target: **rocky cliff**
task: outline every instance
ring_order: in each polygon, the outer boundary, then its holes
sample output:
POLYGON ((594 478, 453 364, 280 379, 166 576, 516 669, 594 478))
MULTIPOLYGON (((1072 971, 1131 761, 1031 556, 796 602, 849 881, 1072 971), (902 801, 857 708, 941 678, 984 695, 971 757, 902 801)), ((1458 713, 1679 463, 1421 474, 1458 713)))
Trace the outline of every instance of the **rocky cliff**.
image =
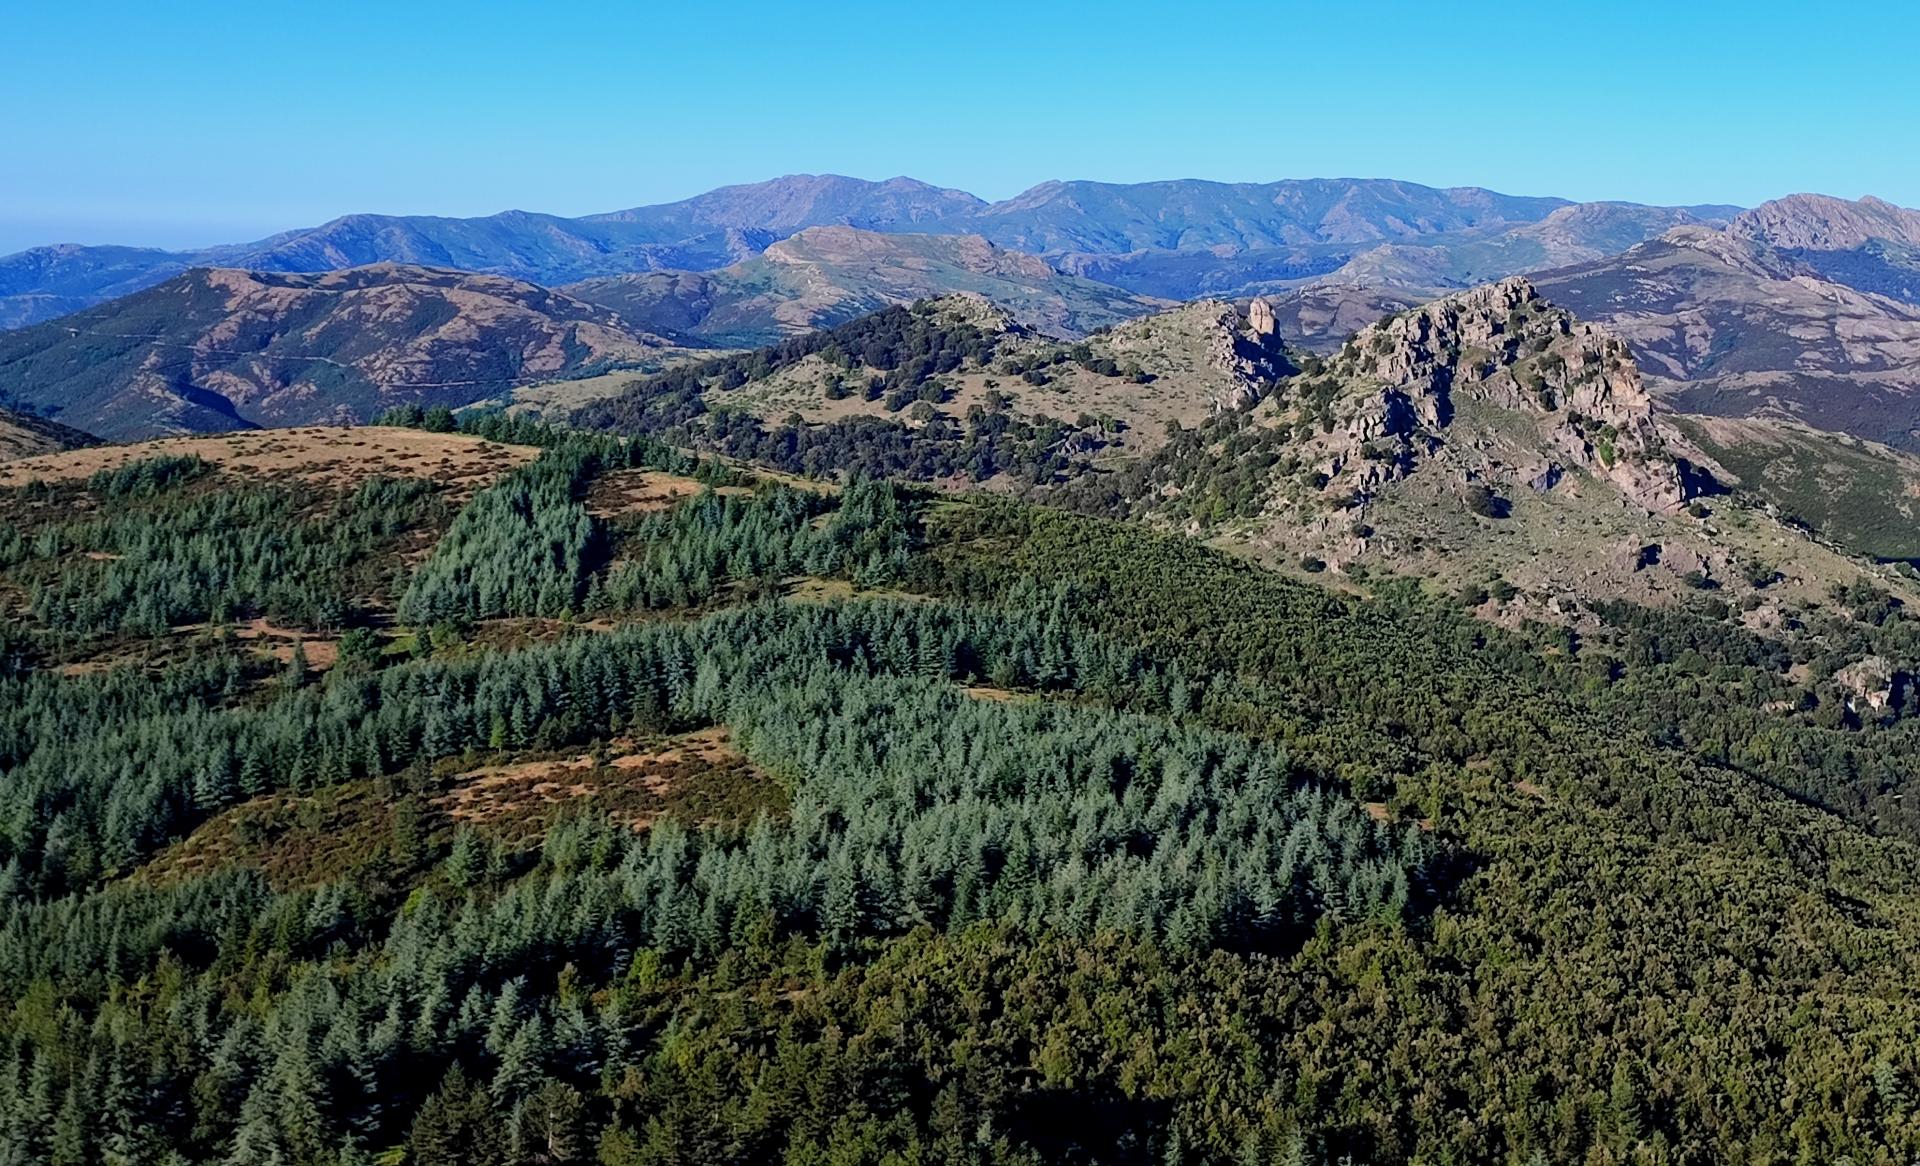
POLYGON ((1511 418, 1476 428, 1471 447, 1487 453, 1504 444, 1512 458, 1536 452, 1527 480, 1548 490, 1574 465, 1611 483, 1648 511, 1673 509, 1688 497, 1686 467, 1670 447, 1674 439, 1655 425, 1648 396, 1625 344, 1615 336, 1543 301, 1529 281, 1516 276, 1389 317, 1357 334, 1318 374, 1297 387, 1297 397, 1318 419, 1326 474, 1363 493, 1412 471, 1418 462, 1456 444, 1455 419, 1468 401, 1506 412, 1511 418))

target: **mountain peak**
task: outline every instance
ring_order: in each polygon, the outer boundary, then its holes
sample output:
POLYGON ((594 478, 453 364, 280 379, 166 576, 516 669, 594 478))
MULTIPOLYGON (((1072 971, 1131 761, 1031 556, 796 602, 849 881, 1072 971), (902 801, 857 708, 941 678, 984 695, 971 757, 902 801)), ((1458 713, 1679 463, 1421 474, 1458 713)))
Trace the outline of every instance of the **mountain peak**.
POLYGON ((1920 211, 1906 209, 1870 196, 1854 201, 1826 195, 1801 193, 1770 201, 1736 216, 1729 228, 1731 234, 1786 249, 1825 251, 1854 249, 1876 239, 1920 247, 1920 211))
POLYGON ((1609 481, 1646 510, 1671 510, 1687 497, 1683 476, 1653 423, 1650 401, 1625 342, 1543 299, 1528 278, 1514 277, 1468 290, 1391 317, 1362 331, 1329 363, 1327 377, 1365 390, 1352 398, 1342 426, 1329 426, 1329 479, 1350 475, 1352 488, 1361 494, 1410 471, 1418 461, 1450 444, 1474 451, 1486 449, 1485 434, 1464 443, 1456 440, 1455 419, 1472 402, 1534 419, 1544 454, 1609 481))
POLYGON ((973 212, 987 204, 965 191, 943 188, 905 176, 876 181, 831 174, 790 174, 762 182, 724 186, 678 202, 589 216, 586 221, 646 224, 656 226, 759 229, 788 233, 808 226, 840 224, 869 228, 937 221, 973 212))

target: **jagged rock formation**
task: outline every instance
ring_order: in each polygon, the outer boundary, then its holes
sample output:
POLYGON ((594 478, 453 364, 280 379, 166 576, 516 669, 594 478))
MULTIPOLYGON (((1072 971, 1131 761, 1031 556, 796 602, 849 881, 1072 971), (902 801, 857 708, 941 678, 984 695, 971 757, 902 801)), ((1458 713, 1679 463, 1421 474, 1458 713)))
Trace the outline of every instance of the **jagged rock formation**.
POLYGON ((1254 299, 1244 322, 1230 306, 1219 304, 1213 323, 1209 361, 1230 380, 1230 386, 1215 396, 1212 406, 1218 411, 1243 411, 1257 405, 1277 383, 1297 370, 1279 334, 1275 314, 1266 300, 1254 299))
POLYGON ((1278 324, 1272 305, 1265 298, 1256 298, 1249 304, 1248 319, 1248 328, 1254 336, 1264 341, 1277 336, 1278 324))
POLYGON ((1245 317, 1228 301, 1205 300, 1117 325, 1088 340, 1091 356, 1123 368, 1141 370, 1155 387, 1154 395, 1163 399, 1173 397, 1200 408, 1200 414, 1245 411, 1266 398, 1280 382, 1297 372, 1296 354, 1281 340, 1274 314, 1264 301, 1256 300, 1245 317))
POLYGON ((1525 480, 1536 489, 1553 489, 1568 464, 1613 482, 1630 499, 1649 510, 1672 510, 1689 496, 1685 464, 1672 455, 1671 436, 1658 429, 1630 353, 1619 338, 1544 302, 1528 280, 1517 277, 1474 289, 1389 318, 1359 333, 1301 392, 1307 400, 1319 400, 1325 451, 1325 473, 1363 493, 1411 471, 1418 460, 1444 449, 1464 398, 1530 419, 1538 428, 1540 449, 1556 460, 1535 467, 1525 480))

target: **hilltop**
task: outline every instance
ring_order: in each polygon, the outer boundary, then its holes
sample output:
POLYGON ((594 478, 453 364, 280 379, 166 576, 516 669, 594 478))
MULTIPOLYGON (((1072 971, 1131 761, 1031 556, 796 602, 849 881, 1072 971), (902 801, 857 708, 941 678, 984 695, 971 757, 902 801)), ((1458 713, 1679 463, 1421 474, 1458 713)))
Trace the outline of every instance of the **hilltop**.
POLYGON ((462 404, 533 381, 607 366, 658 367, 683 355, 676 342, 626 325, 615 313, 549 290, 499 277, 388 264, 317 275, 274 274, 198 268, 148 290, 60 320, 0 335, 0 402, 119 439, 166 433, 218 431, 261 425, 364 420, 395 404, 462 404))
MULTIPOLYGON (((1863 501, 1872 484, 1899 479, 1901 465, 1855 456, 1857 484, 1758 473, 1746 459, 1727 469, 1728 434, 1701 435, 1692 420, 1668 413, 1645 390, 1626 343, 1544 299, 1529 282, 1515 278, 1409 309, 1363 329, 1329 358, 1292 354, 1299 371, 1273 376, 1139 459, 1053 486, 1059 500, 1097 513, 1149 517, 1287 570, 1363 578, 1374 572, 1419 575, 1484 597, 1490 582, 1506 597, 1486 614, 1499 618, 1571 619, 1582 602, 1625 597, 1654 604, 1688 604, 1709 595, 1766 606, 1817 601, 1835 584, 1908 585, 1852 557, 1912 544, 1888 536, 1892 502, 1877 508, 1863 501), (1830 547, 1807 538, 1809 525, 1835 540, 1830 547)), ((1264 321, 1271 309, 1257 300, 1253 314, 1264 321)))
POLYGON ((889 305, 958 292, 982 294, 1028 326, 1063 335, 1075 335, 1165 306, 1112 287, 1058 272, 1036 257, 999 247, 976 235, 885 234, 848 227, 810 227, 768 247, 760 257, 710 273, 670 272, 604 278, 566 286, 565 293, 611 309, 640 326, 689 335, 727 346, 751 346, 845 322, 889 305))
POLYGON ((1547 300, 1525 279, 1510 279, 1397 313, 1366 328, 1324 359, 1284 343, 1272 304, 1205 301, 1127 321, 1075 341, 1046 336, 976 296, 927 300, 766 348, 634 380, 616 395, 573 412, 576 424, 654 435, 807 475, 856 471, 1029 496, 1093 513, 1146 519, 1189 532, 1288 572, 1415 574, 1464 593, 1498 582, 1490 618, 1576 621, 1581 601, 1631 600, 1662 605, 1751 601, 1766 620, 1855 581, 1907 590, 1906 581, 1855 556, 1907 559, 1920 545, 1903 534, 1904 493, 1878 498, 1879 488, 1920 481, 1920 463, 1843 447, 1832 435, 1804 430, 1793 440, 1800 469, 1760 466, 1738 443, 1763 439, 1669 411, 1647 391, 1625 342, 1547 300))
MULTIPOLYGON (((655 435, 766 463, 794 473, 859 472, 1007 489, 1019 483, 1040 486, 1081 473, 1096 463, 1126 462, 1156 450, 1169 433, 1252 399, 1293 368, 1293 355, 1279 339, 1270 316, 1251 322, 1225 302, 1200 302, 1129 320, 1075 339, 1039 332, 980 295, 960 294, 898 305, 825 331, 632 380, 614 395, 573 411, 575 424, 655 435)), ((528 404, 548 396, 535 389, 528 404)))
POLYGON ((97 445, 101 440, 86 432, 31 414, 0 407, 0 462, 97 445))

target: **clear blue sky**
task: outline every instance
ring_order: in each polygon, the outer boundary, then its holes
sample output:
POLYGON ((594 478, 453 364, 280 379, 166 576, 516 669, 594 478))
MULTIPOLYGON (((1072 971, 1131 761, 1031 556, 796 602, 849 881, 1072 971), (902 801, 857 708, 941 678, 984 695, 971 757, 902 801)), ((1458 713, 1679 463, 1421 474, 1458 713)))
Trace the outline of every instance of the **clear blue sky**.
POLYGON ((1381 176, 1524 193, 1673 203, 1754 202, 1801 189, 1920 205, 1920 3, 1655 3, 1163 4, 707 2, 649 3, 271 3, 6 0, 0 76, 0 253, 51 240, 183 245, 242 240, 356 211, 474 215, 515 207, 572 215, 674 199, 717 185, 797 172, 913 176, 998 199, 1048 178, 1264 180, 1314 176, 1381 176))

